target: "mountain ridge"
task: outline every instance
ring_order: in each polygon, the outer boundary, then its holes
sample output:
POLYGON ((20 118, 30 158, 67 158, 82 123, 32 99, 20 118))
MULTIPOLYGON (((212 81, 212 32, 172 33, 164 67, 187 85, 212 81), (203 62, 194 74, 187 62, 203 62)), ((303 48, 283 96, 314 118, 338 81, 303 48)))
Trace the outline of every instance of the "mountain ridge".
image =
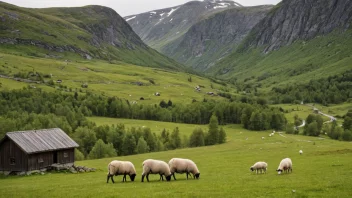
POLYGON ((24 8, 1 2, 0 15, 1 24, 0 41, 4 46, 1 51, 7 51, 11 53, 18 53, 15 51, 24 51, 33 56, 62 58, 68 56, 87 59, 102 59, 110 62, 119 61, 145 66, 172 68, 175 69, 184 67, 180 64, 148 47, 139 37, 122 17, 112 9, 102 6, 91 6, 67 8, 46 8, 42 9, 34 8, 24 8), (25 50, 18 50, 20 48, 25 50))

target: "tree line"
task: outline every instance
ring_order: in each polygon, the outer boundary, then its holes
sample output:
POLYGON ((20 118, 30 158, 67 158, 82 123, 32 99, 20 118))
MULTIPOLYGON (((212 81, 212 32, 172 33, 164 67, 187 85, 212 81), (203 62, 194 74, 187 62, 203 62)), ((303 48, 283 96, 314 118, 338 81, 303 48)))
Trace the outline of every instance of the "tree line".
POLYGON ((299 84, 297 83, 288 85, 285 87, 274 87, 271 92, 273 96, 269 99, 274 103, 300 103, 302 100, 306 103, 319 103, 324 105, 331 104, 337 104, 345 102, 352 97, 352 69, 342 74, 337 75, 317 80, 311 80, 306 84, 299 84))
POLYGON ((72 129, 68 131, 75 130, 83 121, 83 117, 90 116, 96 116, 133 119, 162 121, 169 122, 195 124, 208 124, 212 115, 216 116, 220 125, 229 124, 242 124, 246 129, 255 130, 266 130, 270 129, 281 130, 285 129, 286 121, 284 115, 278 108, 270 107, 266 105, 241 103, 242 102, 214 101, 210 100, 201 102, 195 102, 187 104, 175 104, 170 101, 162 106, 156 104, 154 105, 132 104, 127 100, 114 97, 108 97, 92 93, 82 94, 75 93, 73 94, 57 92, 45 92, 38 89, 28 89, 26 88, 22 90, 0 91, 0 116, 12 111, 39 114, 51 114, 66 117, 72 129))

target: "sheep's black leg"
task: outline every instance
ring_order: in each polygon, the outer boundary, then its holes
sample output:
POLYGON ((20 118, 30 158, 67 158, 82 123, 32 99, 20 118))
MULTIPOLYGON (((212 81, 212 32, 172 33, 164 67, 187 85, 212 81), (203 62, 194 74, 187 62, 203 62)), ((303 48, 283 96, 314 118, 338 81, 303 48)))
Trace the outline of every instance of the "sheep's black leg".
POLYGON ((126 174, 124 174, 122 182, 125 182, 126 180, 126 174))
POLYGON ((142 174, 141 182, 144 182, 144 177, 146 176, 142 174))
POLYGON ((148 183, 149 181, 149 174, 147 174, 146 176, 148 183))
POLYGON ((187 179, 188 181, 188 172, 186 172, 187 179))
POLYGON ((107 178, 107 184, 109 182, 110 176, 108 173, 107 178))
POLYGON ((113 174, 111 177, 112 182, 115 183, 113 178, 113 174))
POLYGON ((176 180, 175 175, 175 173, 171 174, 173 175, 174 180, 176 180))
POLYGON ((160 177, 159 182, 160 180, 164 181, 163 176, 164 175, 160 174, 160 177))

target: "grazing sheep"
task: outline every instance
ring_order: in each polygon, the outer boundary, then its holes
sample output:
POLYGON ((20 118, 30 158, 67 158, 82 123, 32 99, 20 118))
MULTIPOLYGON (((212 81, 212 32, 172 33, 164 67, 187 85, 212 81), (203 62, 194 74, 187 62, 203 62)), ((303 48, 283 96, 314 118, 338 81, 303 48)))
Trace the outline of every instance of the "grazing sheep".
POLYGON ((178 173, 182 173, 180 174, 186 173, 187 178, 188 180, 188 175, 192 175, 189 173, 192 173, 194 179, 199 179, 200 173, 197 167, 197 166, 192 160, 179 158, 172 158, 169 162, 170 171, 174 178, 174 180, 176 180, 175 176, 175 172, 178 173))
POLYGON ((143 169, 142 178, 142 182, 144 182, 144 177, 146 176, 148 183, 149 181, 149 174, 159 174, 162 180, 163 178, 163 174, 168 182, 169 180, 170 182, 172 173, 171 175, 170 169, 167 163, 163 161, 150 159, 148 159, 143 162, 143 169))
POLYGON ((112 182, 115 183, 113 179, 113 176, 124 175, 122 182, 126 181, 126 175, 129 175, 132 182, 133 181, 134 181, 136 175, 136 171, 134 166, 131 162, 127 161, 121 161, 115 160, 111 162, 108 165, 107 183, 109 182, 109 178, 111 178, 112 182))
POLYGON ((264 138, 266 137, 262 137, 262 140, 266 139, 264 138))
POLYGON ((290 171, 290 169, 292 174, 292 160, 290 158, 286 158, 281 161, 277 170, 278 174, 281 174, 282 170, 283 171, 286 173, 290 171))
POLYGON ((301 150, 299 152, 301 156, 303 153, 303 151, 301 150))
POLYGON ((258 174, 259 170, 261 174, 262 172, 266 173, 267 167, 268 166, 266 162, 258 162, 256 163, 252 166, 251 165, 250 170, 253 171, 251 172, 256 171, 257 175, 258 174))

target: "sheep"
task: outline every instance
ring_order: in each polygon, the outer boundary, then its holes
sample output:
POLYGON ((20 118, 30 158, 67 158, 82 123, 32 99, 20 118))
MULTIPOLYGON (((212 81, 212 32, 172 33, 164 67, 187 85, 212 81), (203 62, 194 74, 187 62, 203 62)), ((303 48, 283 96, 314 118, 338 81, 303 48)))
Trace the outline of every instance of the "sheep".
POLYGON ((178 173, 182 173, 180 174, 186 173, 187 179, 189 174, 191 177, 191 173, 193 174, 193 178, 195 179, 199 179, 200 173, 197 167, 197 166, 192 160, 188 159, 177 158, 173 158, 168 162, 170 169, 171 173, 173 176, 174 180, 176 180, 175 176, 175 172, 178 173))
POLYGON ((282 171, 286 172, 286 173, 290 171, 290 169, 292 174, 292 160, 290 158, 286 158, 281 161, 277 170, 278 174, 281 174, 282 171))
POLYGON ((253 171, 251 172, 256 171, 257 175, 259 171, 259 169, 261 174, 263 170, 264 173, 266 173, 267 168, 268 164, 265 162, 257 162, 252 166, 251 165, 250 170, 253 171))
POLYGON ((171 175, 170 169, 167 163, 163 161, 150 159, 146 159, 142 164, 143 166, 143 170, 142 177, 141 181, 144 182, 144 177, 146 176, 148 183, 149 181, 149 174, 159 174, 161 179, 163 179, 162 175, 163 177, 163 174, 168 182, 169 180, 170 182, 172 173, 171 175))
POLYGON ((266 137, 262 137, 262 140, 266 139, 264 138, 266 137))
POLYGON ((299 152, 301 156, 303 153, 303 151, 301 150, 299 152))
POLYGON ((136 171, 134 166, 131 162, 127 161, 122 161, 114 160, 108 164, 108 171, 107 178, 107 182, 108 184, 110 177, 113 183, 115 183, 113 177, 113 176, 124 175, 122 182, 126 181, 126 175, 129 175, 132 182, 134 180, 136 176, 136 171))

